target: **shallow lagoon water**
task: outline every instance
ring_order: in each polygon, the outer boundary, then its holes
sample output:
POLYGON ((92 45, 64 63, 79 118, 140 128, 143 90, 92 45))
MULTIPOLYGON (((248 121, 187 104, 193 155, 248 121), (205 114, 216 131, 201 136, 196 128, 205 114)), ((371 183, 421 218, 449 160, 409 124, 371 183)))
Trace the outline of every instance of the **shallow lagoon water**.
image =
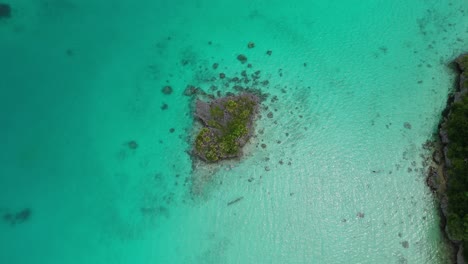
POLYGON ((85 1, 43 0, 32 4, 28 1, 11 1, 12 18, 0 20, 0 112, 2 147, 0 177, 0 263, 95 263, 446 263, 448 258, 439 225, 437 206, 425 184, 426 159, 431 155, 422 145, 433 135, 455 76, 446 64, 468 49, 466 1, 239 1, 85 1), (259 69, 262 83, 255 86, 269 95, 256 123, 256 135, 246 147, 243 159, 209 166, 192 162, 188 153, 194 125, 190 98, 182 94, 186 86, 194 85, 208 91, 213 84, 223 93, 233 90, 232 76, 242 78, 243 69, 249 76, 259 69), (160 91, 166 85, 173 87, 173 93, 167 96, 160 91), (249 60, 243 65, 235 57, 244 53, 249 60), (27 218, 21 213, 24 209, 31 210, 27 218), (256 43, 253 49, 247 47, 248 41, 256 43), (226 74, 226 79, 218 79, 221 72, 226 74))

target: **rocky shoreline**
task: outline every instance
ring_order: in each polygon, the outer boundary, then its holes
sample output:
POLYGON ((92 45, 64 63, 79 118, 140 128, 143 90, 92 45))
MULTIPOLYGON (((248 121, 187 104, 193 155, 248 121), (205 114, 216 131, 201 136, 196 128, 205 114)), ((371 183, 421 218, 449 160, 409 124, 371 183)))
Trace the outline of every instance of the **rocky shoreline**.
POLYGON ((468 52, 458 57, 451 66, 458 72, 458 76, 455 91, 449 97, 447 101, 446 108, 443 110, 441 120, 438 127, 438 138, 435 143, 435 149, 432 155, 432 158, 434 166, 430 166, 426 182, 429 187, 436 195, 440 204, 441 219, 441 226, 448 239, 453 246, 455 254, 454 253, 453 263, 462 264, 466 263, 463 256, 463 244, 461 240, 453 237, 452 232, 450 232, 448 223, 449 219, 449 199, 447 191, 448 186, 447 182, 449 176, 448 171, 452 166, 452 162, 449 157, 449 145, 451 141, 449 137, 448 126, 449 117, 452 113, 453 107, 455 103, 461 102, 468 93, 468 52))

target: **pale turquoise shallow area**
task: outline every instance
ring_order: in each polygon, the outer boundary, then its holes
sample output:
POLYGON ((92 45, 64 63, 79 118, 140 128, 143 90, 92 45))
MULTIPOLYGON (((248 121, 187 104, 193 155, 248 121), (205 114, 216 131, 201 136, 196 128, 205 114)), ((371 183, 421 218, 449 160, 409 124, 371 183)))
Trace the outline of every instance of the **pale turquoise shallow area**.
POLYGON ((423 161, 431 154, 421 147, 433 134, 456 76, 446 65, 468 47, 468 24, 466 0, 360 1, 319 0, 311 1, 216 1, 210 0, 130 1, 12 0, 13 18, 0 21, 0 113, 2 148, 0 154, 0 263, 447 263, 447 255, 439 224, 437 206, 424 182, 427 165, 423 161), (221 71, 229 77, 239 76, 243 69, 249 74, 261 70, 261 80, 269 80, 269 85, 257 87, 270 95, 263 105, 255 136, 247 146, 243 159, 210 166, 192 162, 188 153, 193 125, 190 101, 182 92, 189 83, 207 90, 214 84, 224 92, 231 91, 217 77, 221 71), (27 221, 12 225, 2 216, 30 208, 32 213, 27 221), (246 54, 252 69, 235 60, 239 53, 246 54), (169 83, 175 90, 171 95, 161 94, 161 88, 169 83), (133 139, 139 147, 131 150, 127 143, 133 139), (244 198, 231 206, 226 205, 239 196, 244 198), (247 49, 248 41, 255 41, 255 48, 247 49), (220 63, 217 70, 212 69, 212 63, 220 63), (407 121, 412 129, 403 127, 407 121))

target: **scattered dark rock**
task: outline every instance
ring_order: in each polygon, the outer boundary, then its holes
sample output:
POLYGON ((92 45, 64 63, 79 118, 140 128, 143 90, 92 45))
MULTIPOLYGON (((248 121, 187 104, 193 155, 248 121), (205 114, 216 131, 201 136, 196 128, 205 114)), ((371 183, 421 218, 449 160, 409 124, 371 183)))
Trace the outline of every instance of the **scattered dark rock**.
POLYGON ((223 79, 227 76, 223 73, 220 73, 219 76, 220 79, 223 79))
POLYGON ((168 109, 168 105, 165 103, 163 103, 162 107, 161 105, 161 110, 167 110, 168 109))
POLYGON ((31 210, 28 208, 27 208, 15 214, 15 218, 17 222, 21 223, 29 219, 31 215, 31 210))
POLYGON ((31 217, 32 211, 31 213, 31 209, 27 208, 24 209, 16 213, 5 213, 3 216, 4 221, 5 221, 12 225, 20 224, 27 221, 31 217))
POLYGON ((219 65, 218 63, 214 63, 212 66, 213 69, 217 69, 219 65))
POLYGON ((268 118, 273 118, 273 113, 271 112, 270 111, 267 115, 268 118))
POLYGON ((174 128, 170 128, 169 132, 172 133, 176 132, 175 131, 175 129, 174 128))
POLYGON ((247 46, 248 46, 249 49, 251 49, 255 47, 255 43, 253 42, 249 42, 247 46))
POLYGON ((241 54, 237 56, 237 59, 243 64, 247 62, 247 57, 245 55, 241 54))
POLYGON ((240 92, 245 90, 245 88, 241 86, 237 85, 233 86, 233 89, 240 92))
POLYGON ((267 146, 266 144, 262 143, 261 146, 264 150, 267 146))
POLYGON ((410 123, 409 122, 405 122, 404 124, 404 128, 409 129, 413 128, 412 127, 410 123))
POLYGON ((171 86, 164 86, 162 89, 163 94, 168 95, 172 94, 173 90, 171 86))
POLYGON ((402 242, 401 243, 404 248, 409 248, 409 242, 408 241, 404 241, 402 242))
POLYGON ((273 55, 272 54, 272 51, 270 50, 269 50, 265 53, 269 56, 273 55))
POLYGON ((11 8, 9 4, 0 3, 0 19, 3 18, 10 18, 11 16, 11 8))
POLYGON ((134 140, 132 140, 128 142, 127 145, 130 149, 134 149, 133 150, 138 148, 138 145, 136 141, 134 140))
POLYGON ((199 88, 196 88, 196 87, 192 85, 188 85, 184 91, 184 95, 187 96, 192 96, 198 93, 199 92, 199 88))

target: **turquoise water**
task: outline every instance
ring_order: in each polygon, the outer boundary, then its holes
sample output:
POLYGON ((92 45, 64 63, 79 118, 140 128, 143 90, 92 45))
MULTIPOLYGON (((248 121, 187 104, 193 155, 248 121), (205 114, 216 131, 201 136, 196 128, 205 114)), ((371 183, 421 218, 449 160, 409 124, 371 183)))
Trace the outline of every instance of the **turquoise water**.
POLYGON ((468 48, 468 24, 466 0, 360 1, 317 0, 313 1, 129 1, 11 0, 12 18, 0 20, 0 113, 2 148, 0 155, 0 263, 446 263, 448 258, 439 226, 437 206, 424 182, 429 153, 422 145, 431 138, 456 75, 445 65, 468 48), (260 69, 260 81, 269 81, 256 87, 269 94, 256 125, 256 135, 245 148, 243 159, 209 166, 191 160, 188 154, 193 125, 190 98, 182 94, 189 83, 209 91, 213 84, 223 93, 233 90, 233 84, 218 78, 220 71, 228 77, 240 77, 243 70, 250 74, 260 69), (235 59, 241 53, 247 55, 251 68, 235 59), (173 93, 167 96, 160 91, 166 85, 172 85, 173 93), (248 41, 255 41, 255 48, 247 49, 248 41))

